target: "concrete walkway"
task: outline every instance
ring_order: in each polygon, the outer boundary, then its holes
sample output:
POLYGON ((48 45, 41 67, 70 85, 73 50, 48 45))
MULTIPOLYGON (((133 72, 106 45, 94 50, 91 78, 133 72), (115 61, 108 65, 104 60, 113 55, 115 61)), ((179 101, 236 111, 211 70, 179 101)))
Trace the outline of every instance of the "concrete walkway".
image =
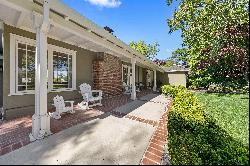
MULTIPOLYGON (((70 128, 55 134, 44 139, 33 143, 0 157, 0 165, 7 164, 87 164, 110 164, 114 165, 123 164, 139 164, 153 134, 156 129, 152 125, 136 121, 123 117, 118 117, 114 116, 109 113, 105 113, 99 118, 70 128)), ((116 109, 114 111, 125 113, 129 115, 137 116, 146 119, 158 121, 165 109, 166 105, 166 99, 164 96, 155 94, 150 94, 116 109)))

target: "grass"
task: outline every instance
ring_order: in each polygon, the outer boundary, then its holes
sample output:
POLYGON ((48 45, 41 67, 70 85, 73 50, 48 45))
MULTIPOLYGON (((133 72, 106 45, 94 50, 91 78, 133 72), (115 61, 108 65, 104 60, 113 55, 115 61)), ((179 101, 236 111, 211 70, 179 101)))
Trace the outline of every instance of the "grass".
POLYGON ((172 109, 169 113, 168 118, 168 148, 171 159, 171 163, 175 165, 248 165, 249 157, 249 139, 248 141, 249 133, 248 129, 249 123, 249 95, 239 94, 213 94, 193 92, 193 93, 198 99, 198 103, 202 103, 197 105, 197 100, 191 96, 184 94, 187 92, 182 92, 174 97, 174 103, 172 109), (205 118, 204 122, 201 120, 205 118))
POLYGON ((239 142, 248 147, 249 145, 249 95, 243 94, 217 94, 199 93, 195 93, 195 94, 203 105, 205 113, 210 115, 215 120, 217 125, 222 129, 226 131, 233 139, 239 142))

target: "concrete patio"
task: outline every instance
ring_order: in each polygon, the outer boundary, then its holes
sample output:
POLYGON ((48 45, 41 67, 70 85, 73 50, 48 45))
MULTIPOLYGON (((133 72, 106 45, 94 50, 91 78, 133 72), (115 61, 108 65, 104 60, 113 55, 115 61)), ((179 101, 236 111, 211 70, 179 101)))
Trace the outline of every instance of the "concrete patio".
MULTIPOLYGON (((150 159, 149 162, 159 164, 161 157, 160 155, 163 150, 165 136, 164 119, 164 113, 165 109, 168 104, 168 100, 165 96, 157 94, 148 94, 147 96, 139 95, 138 100, 133 101, 122 99, 118 100, 117 102, 121 103, 119 107, 115 107, 111 110, 105 110, 105 103, 101 110, 95 109, 91 110, 94 118, 90 118, 84 123, 79 124, 62 131, 58 130, 59 131, 54 130, 54 134, 42 140, 31 143, 23 147, 4 155, 0 156, 0 164, 82 164, 140 164, 141 160, 146 157, 150 159), (148 157, 148 152, 144 154, 147 149, 152 144, 152 136, 156 134, 158 143, 153 142, 156 145, 154 150, 159 152, 159 155, 151 154, 152 158, 148 157), (93 113, 98 110, 99 112, 93 113)), ((111 103, 108 108, 112 108, 111 103)))

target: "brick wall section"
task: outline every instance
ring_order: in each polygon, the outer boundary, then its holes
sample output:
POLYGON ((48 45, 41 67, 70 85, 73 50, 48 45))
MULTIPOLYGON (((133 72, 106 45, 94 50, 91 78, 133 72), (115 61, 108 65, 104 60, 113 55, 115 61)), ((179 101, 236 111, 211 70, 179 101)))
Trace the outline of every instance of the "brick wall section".
POLYGON ((96 60, 94 60, 93 65, 93 83, 94 81, 93 89, 100 90, 104 91, 103 92, 103 97, 117 96, 118 95, 122 94, 122 63, 120 59, 119 58, 112 55, 107 54, 103 53, 99 53, 96 60))

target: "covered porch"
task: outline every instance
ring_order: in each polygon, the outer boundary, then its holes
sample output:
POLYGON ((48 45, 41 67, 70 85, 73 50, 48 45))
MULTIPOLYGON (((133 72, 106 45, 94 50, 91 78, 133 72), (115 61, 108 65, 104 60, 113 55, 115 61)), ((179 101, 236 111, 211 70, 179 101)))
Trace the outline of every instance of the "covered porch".
MULTIPOLYGON (((106 90, 107 94, 113 85, 106 86, 106 83, 102 84, 102 78, 91 78, 91 72, 89 78, 78 80, 78 73, 81 78, 81 70, 76 66, 79 61, 75 58, 83 56, 82 49, 90 51, 92 60, 95 58, 101 61, 99 53, 116 57, 118 63, 125 62, 131 64, 131 80, 130 84, 132 89, 130 99, 134 100, 137 98, 136 87, 136 65, 147 69, 151 69, 154 73, 154 83, 153 90, 156 91, 156 70, 163 71, 163 70, 118 39, 68 7, 59 1, 41 0, 36 0, 32 1, 22 0, 17 1, 13 0, 4 0, 0 2, 0 22, 3 33, 3 37, 6 48, 3 48, 3 53, 4 65, 9 67, 3 72, 4 81, 3 85, 7 87, 3 89, 3 108, 14 105, 16 99, 27 99, 34 94, 34 103, 35 112, 32 118, 32 131, 30 135, 31 140, 41 139, 51 134, 50 119, 47 109, 50 102, 48 98, 52 93, 69 94, 72 96, 77 93, 79 84, 86 80, 91 83, 94 89, 106 90), (65 63, 67 67, 67 78, 61 78, 60 82, 56 82, 55 70, 60 66, 59 62, 56 58, 65 63), (26 61, 24 66, 19 67, 19 60, 17 60, 22 55, 26 61), (5 33, 4 27, 9 27, 15 31, 5 33), (27 36, 17 35, 16 32, 22 30, 27 36), (100 86, 98 85, 104 85, 107 87, 100 86), (15 70, 12 66, 16 66, 15 70)), ((122 83, 118 80, 118 88, 122 87, 122 83)), ((91 63, 86 64, 91 67, 91 63)), ((114 78, 113 73, 110 78, 114 78)))
MULTIPOLYGON (((106 117, 110 115, 113 115, 118 117, 122 117, 126 116, 136 108, 140 107, 141 105, 136 106, 133 110, 126 110, 126 112, 117 112, 116 109, 132 102, 131 98, 127 95, 120 95, 119 97, 115 97, 103 100, 103 107, 95 107, 89 110, 82 110, 75 106, 74 108, 76 112, 73 114, 66 113, 62 114, 62 118, 60 120, 56 120, 50 117, 51 131, 54 134, 71 127, 77 125, 81 123, 85 123, 92 120, 97 119, 101 119, 106 117)), ((29 134, 32 130, 32 116, 25 116, 11 120, 5 121, 0 122, 0 156, 25 146, 30 143, 29 134)), ((148 102, 142 97, 149 95, 157 96, 160 94, 156 94, 151 90, 146 90, 138 93, 137 96, 144 103, 148 102)), ((154 120, 146 122, 154 126, 158 125, 157 124, 157 120, 154 120)), ((54 110, 50 109, 48 112, 52 112, 54 110)))

